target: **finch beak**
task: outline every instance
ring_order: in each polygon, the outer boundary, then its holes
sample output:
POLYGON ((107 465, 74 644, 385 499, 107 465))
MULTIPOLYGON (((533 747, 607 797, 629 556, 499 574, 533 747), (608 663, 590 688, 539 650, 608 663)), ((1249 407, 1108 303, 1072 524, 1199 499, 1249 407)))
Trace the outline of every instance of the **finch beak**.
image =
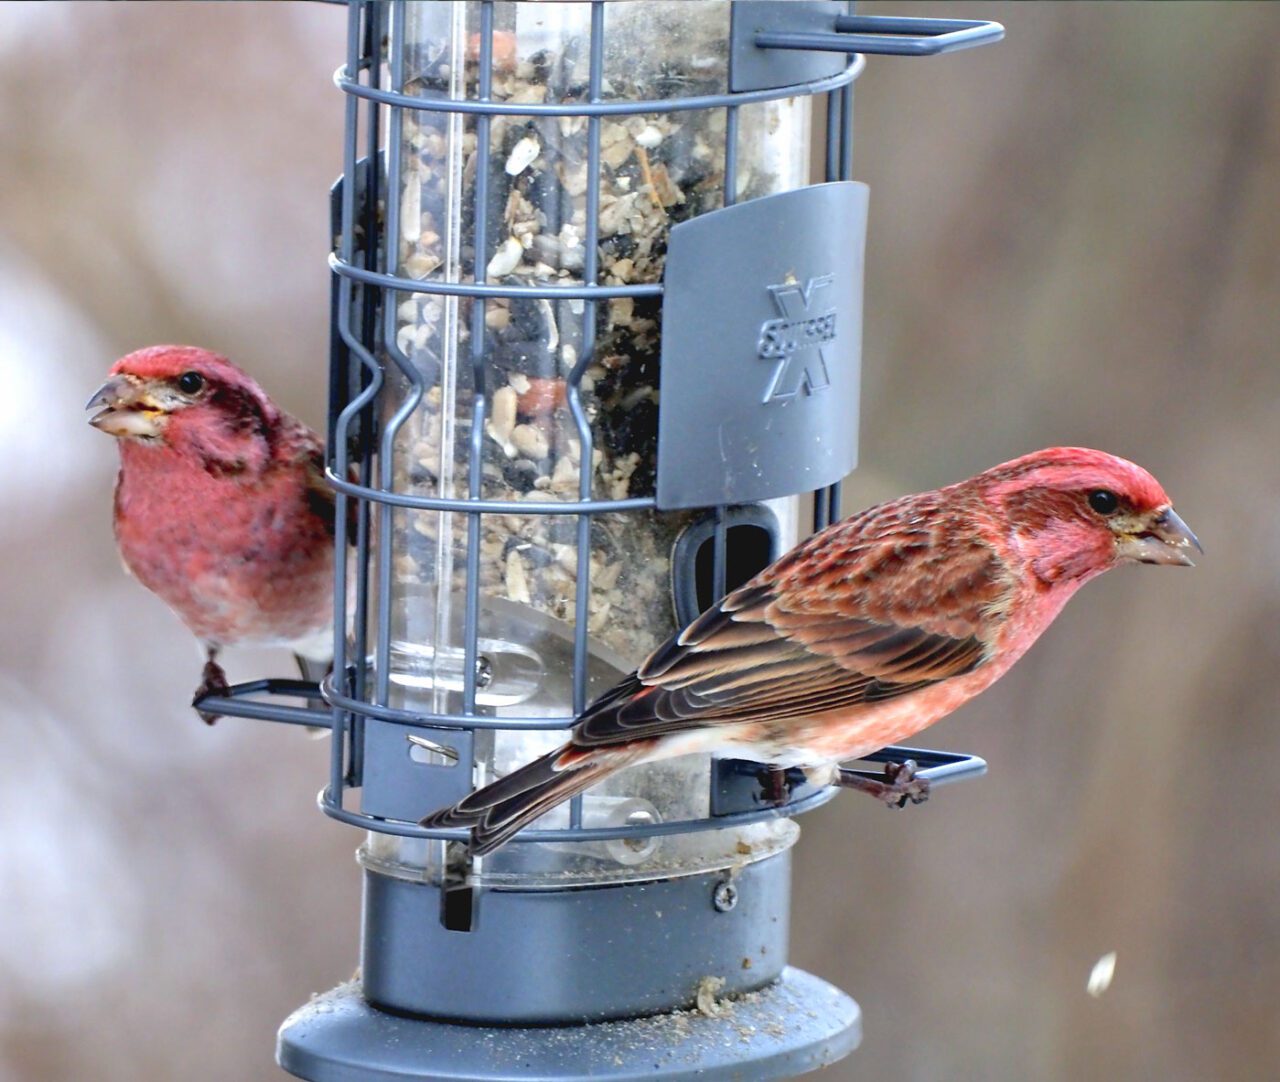
POLYGON ((1188 552, 1193 547, 1203 554, 1203 547, 1190 529, 1172 508, 1168 507, 1155 515, 1143 531, 1120 537, 1117 542, 1117 552, 1120 558, 1151 564, 1195 566, 1188 552))
POLYGON ((150 439, 159 437, 165 413, 132 378, 121 374, 110 377, 90 398, 85 406, 86 410, 101 407, 88 421, 92 426, 112 436, 150 439))

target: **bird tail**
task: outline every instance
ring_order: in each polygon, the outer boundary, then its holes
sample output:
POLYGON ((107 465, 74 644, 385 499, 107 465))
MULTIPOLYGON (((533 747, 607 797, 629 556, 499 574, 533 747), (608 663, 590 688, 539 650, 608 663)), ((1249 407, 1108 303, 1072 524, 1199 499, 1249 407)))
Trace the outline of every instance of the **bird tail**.
POLYGON ((649 742, 618 749, 584 749, 567 744, 484 787, 471 793, 456 804, 432 813, 419 822, 424 827, 470 827, 472 835, 468 851, 474 856, 482 856, 498 849, 521 829, 554 807, 586 790, 607 776, 641 758, 649 742))

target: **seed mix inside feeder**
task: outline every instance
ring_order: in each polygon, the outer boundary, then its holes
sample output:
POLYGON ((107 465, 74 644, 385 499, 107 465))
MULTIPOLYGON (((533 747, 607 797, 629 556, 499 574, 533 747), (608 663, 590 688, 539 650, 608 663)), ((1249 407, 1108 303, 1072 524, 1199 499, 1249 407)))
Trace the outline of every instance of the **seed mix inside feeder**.
MULTIPOLYGON (((424 393, 395 436, 395 485, 410 492, 453 499, 467 494, 478 395, 485 397, 479 496, 510 503, 651 498, 655 490, 660 394, 661 298, 620 295, 601 302, 519 294, 521 287, 582 285, 595 246, 594 281, 609 287, 661 282, 672 226, 737 201, 801 186, 807 181, 809 100, 794 98, 741 107, 733 130, 724 107, 605 116, 599 122, 598 170, 592 175, 589 118, 404 111, 398 118, 400 179, 396 241, 399 272, 417 280, 483 281, 512 288, 512 295, 485 298, 482 343, 477 347, 471 297, 403 293, 396 307, 395 348, 421 381, 424 393), (590 434, 589 492, 583 491, 583 434, 570 406, 575 387, 590 434), (731 133, 736 139, 735 189, 725 198, 726 157, 731 133), (478 142, 487 125, 487 169, 478 142), (597 222, 596 236, 588 236, 589 210, 597 222), (477 392, 475 351, 484 386, 477 392)), ((478 660, 477 703, 500 714, 573 714, 567 646, 577 615, 580 533, 576 514, 560 515, 485 514, 479 528, 479 635, 491 648, 478 660), (504 637, 494 629, 499 605, 525 609, 518 635, 504 637), (508 675, 528 673, 527 649, 533 649, 543 676, 533 681, 508 675)), ((537 6, 510 5, 498 15, 488 76, 482 76, 477 25, 461 30, 442 5, 409 5, 403 90, 421 97, 476 98, 486 81, 490 98, 510 104, 586 100, 590 17, 584 5, 537 6)), ((671 556, 693 514, 634 511, 591 516, 587 623, 592 641, 588 696, 607 690, 680 626, 672 599, 671 556)), ((396 512, 392 604, 402 643, 434 643, 392 650, 392 684, 408 704, 459 688, 461 619, 466 591, 467 522, 455 513, 396 512)), ((728 5, 621 4, 613 11, 600 89, 602 99, 649 100, 726 91, 728 5), (654 20, 670 22, 670 33, 655 40, 654 20)), ((642 798, 656 819, 708 814, 705 755, 624 774, 587 799, 587 815, 602 798, 642 798)), ((495 735, 490 768, 498 776, 559 742, 558 733, 519 732, 495 735)), ((788 828, 760 823, 738 839, 719 839, 718 849, 751 846, 788 828)), ((665 839, 663 859, 676 859, 685 840, 665 839)), ((543 825, 569 824, 565 807, 548 816, 543 825)), ((496 874, 523 846, 490 862, 496 874)), ((385 397, 387 416, 401 408, 404 398, 385 397)), ((411 383, 391 372, 402 397, 411 383)), ((781 517, 794 524, 793 505, 781 517)))
MULTIPOLYGON (((403 274, 462 281, 482 265, 487 281, 518 286, 582 283, 586 244, 597 244, 599 283, 615 285, 660 282, 671 227, 724 204, 727 113, 720 108, 602 118, 598 178, 590 177, 587 117, 492 117, 486 206, 476 206, 477 126, 473 117, 421 112, 404 116, 399 258, 403 274), (587 198, 594 178, 599 190, 599 236, 586 238, 587 198), (485 218, 486 251, 475 252, 477 216, 485 218)), ((586 301, 495 297, 486 301, 484 359, 488 404, 483 447, 484 497, 492 499, 577 500, 582 442, 568 406, 569 380, 583 353, 586 301)), ((591 361, 576 380, 592 431, 591 495, 615 501, 654 493, 659 405, 660 300, 626 295, 600 304, 591 361)), ((399 304, 396 343, 432 386, 405 431, 404 467, 417 490, 455 496, 464 473, 472 408, 459 408, 475 393, 468 360, 471 300, 418 295, 399 304), (456 411, 451 424, 440 417, 451 396, 456 411)), ((602 515, 594 521, 589 630, 633 664, 675 629, 668 582, 671 547, 688 516, 653 514, 641 529, 634 520, 602 515)), ((494 515, 483 524, 482 589, 572 622, 577 558, 573 520, 494 515)), ((722 93, 727 73, 722 41, 725 11, 709 11, 679 27, 686 39, 623 61, 637 30, 622 23, 623 44, 606 56, 605 96, 646 100, 670 94, 722 93), (702 27, 704 53, 687 23, 702 27)), ((586 21, 575 33, 539 48, 538 34, 499 29, 494 38, 492 97, 510 103, 581 99, 587 90, 586 21)), ((734 200, 802 184, 807 148, 791 149, 781 169, 766 169, 768 138, 791 112, 786 138, 807 119, 807 101, 787 100, 744 111, 738 137, 744 148, 734 200)), ((405 89, 421 95, 476 93, 480 61, 471 31, 460 71, 428 13, 415 14, 420 45, 405 89)), ((411 580, 436 574, 439 522, 418 515, 410 527, 425 541, 408 547, 422 558, 398 569, 411 580)))

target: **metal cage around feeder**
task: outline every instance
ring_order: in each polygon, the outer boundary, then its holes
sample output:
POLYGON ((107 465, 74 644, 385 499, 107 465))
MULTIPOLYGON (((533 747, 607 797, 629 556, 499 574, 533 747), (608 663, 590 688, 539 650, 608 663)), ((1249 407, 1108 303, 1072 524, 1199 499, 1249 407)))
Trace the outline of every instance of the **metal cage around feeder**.
MULTIPOLYGON (((334 671, 322 692, 332 708, 332 771, 319 803, 329 816, 366 830, 361 980, 303 1007, 280 1030, 280 1065, 315 1082, 360 1078, 782 1077, 843 1056, 860 1038, 858 1006, 840 991, 786 965, 793 817, 831 798, 798 777, 781 805, 762 797, 759 764, 694 756, 627 770, 520 833, 507 848, 476 862, 465 857, 465 831, 419 827, 417 819, 555 745, 591 699, 624 677, 653 647, 799 540, 799 493, 812 492, 815 530, 837 516, 840 480, 855 466, 865 189, 851 180, 853 84, 869 51, 923 56, 998 39, 996 23, 856 17, 851 3, 748 0, 538 2, 351 0, 347 60, 335 79, 347 96, 344 177, 335 189, 329 479, 337 494, 338 545, 334 671), (823 179, 810 184, 808 139, 814 102, 826 107, 823 179), (672 1015, 709 1002, 735 996, 733 1014, 672 1015)), ((260 697, 314 692, 293 681, 260 681, 212 704, 221 713, 313 724, 317 715, 260 697)), ((874 759, 915 758, 935 783, 982 771, 973 756, 888 748, 874 759)))

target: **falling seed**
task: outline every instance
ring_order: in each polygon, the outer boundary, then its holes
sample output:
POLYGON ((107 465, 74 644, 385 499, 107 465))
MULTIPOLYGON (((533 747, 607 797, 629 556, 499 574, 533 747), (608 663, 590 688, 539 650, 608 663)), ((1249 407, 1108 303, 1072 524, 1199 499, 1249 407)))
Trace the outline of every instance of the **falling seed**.
POLYGON ((1115 951, 1111 951, 1099 958, 1092 968, 1087 983, 1087 990, 1090 995, 1097 998, 1107 991, 1111 984, 1114 976, 1117 956, 1115 951))
POLYGON ((516 143, 512 149, 505 164, 505 172, 511 176, 517 176, 525 170, 539 155, 541 148, 539 142, 531 136, 525 136, 516 143))

